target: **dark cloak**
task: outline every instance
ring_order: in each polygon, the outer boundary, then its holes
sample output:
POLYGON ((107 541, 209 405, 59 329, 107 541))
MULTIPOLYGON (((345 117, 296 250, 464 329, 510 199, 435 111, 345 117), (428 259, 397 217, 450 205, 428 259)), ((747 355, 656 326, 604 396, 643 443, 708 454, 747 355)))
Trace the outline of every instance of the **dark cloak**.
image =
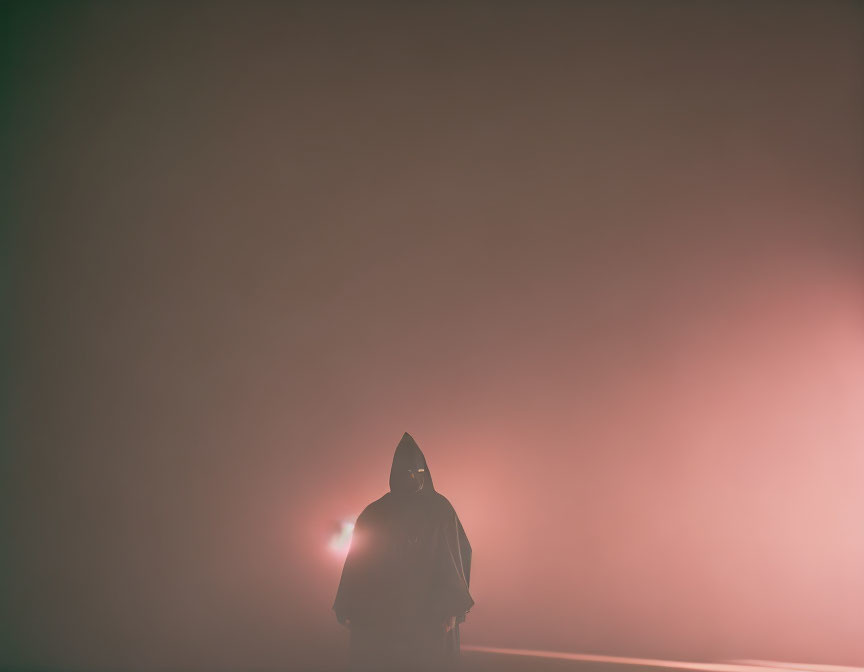
POLYGON ((459 626, 474 603, 469 593, 471 547, 459 518, 449 501, 435 489, 424 455, 411 436, 405 432, 395 451, 390 478, 391 491, 367 506, 357 519, 333 608, 339 620, 350 619, 352 664, 359 668, 429 669, 453 664, 459 655, 459 626), (393 489, 395 475, 401 470, 425 468, 425 484, 419 492, 404 495, 393 489), (443 623, 450 616, 456 617, 456 626, 445 633, 443 623))

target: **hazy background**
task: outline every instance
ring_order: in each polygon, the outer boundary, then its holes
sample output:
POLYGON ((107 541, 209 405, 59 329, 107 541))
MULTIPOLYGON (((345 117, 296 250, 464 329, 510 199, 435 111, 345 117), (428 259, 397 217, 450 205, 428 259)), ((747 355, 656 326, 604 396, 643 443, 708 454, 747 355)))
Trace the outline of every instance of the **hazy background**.
POLYGON ((702 660, 749 658, 864 665, 864 191, 862 4, 850 2, 327 3, 289 4, 76 3, 3 5, 3 287, 5 307, 0 515, 3 537, 0 583, 0 666, 116 670, 272 670, 340 662, 348 640, 330 611, 342 563, 326 546, 335 525, 386 491, 392 451, 407 430, 427 454, 436 485, 455 505, 473 545, 472 609, 462 643, 702 660))

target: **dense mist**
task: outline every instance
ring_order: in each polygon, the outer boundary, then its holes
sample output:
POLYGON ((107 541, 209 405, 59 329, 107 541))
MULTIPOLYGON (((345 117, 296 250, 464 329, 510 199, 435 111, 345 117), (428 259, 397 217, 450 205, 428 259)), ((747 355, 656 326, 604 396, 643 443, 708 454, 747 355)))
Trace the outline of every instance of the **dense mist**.
POLYGON ((700 660, 763 659, 864 666, 864 125, 862 4, 793 2, 82 3, 6 5, 4 291, 8 299, 0 467, 0 521, 6 543, 0 565, 0 667, 122 671, 307 669, 341 664, 348 637, 330 612, 344 556, 328 547, 332 533, 386 491, 393 450, 405 430, 415 437, 473 544, 472 609, 462 629, 463 644, 700 660))

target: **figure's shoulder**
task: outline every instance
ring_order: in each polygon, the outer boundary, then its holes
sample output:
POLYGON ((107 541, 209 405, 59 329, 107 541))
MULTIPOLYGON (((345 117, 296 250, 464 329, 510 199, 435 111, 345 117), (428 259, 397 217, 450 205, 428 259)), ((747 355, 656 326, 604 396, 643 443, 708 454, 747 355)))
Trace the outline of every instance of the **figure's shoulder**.
POLYGON ((358 517, 357 523, 366 522, 387 509, 390 501, 390 494, 389 492, 366 506, 358 517))
POLYGON ((447 498, 439 492, 434 491, 430 498, 432 505, 439 514, 448 516, 455 514, 455 509, 447 498))

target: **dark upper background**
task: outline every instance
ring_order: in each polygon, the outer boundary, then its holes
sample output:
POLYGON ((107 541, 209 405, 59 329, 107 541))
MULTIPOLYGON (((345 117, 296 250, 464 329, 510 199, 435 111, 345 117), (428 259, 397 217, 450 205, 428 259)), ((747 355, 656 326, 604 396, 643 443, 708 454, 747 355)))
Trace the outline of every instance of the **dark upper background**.
POLYGON ((570 3, 4 4, 4 286, 6 311, 0 516, 3 534, 0 665, 103 669, 274 669, 339 659, 347 637, 329 613, 341 566, 326 544, 333 525, 385 491, 392 452, 403 431, 411 431, 427 455, 437 486, 457 508, 474 547, 473 610, 462 633, 466 643, 689 659, 763 658, 864 665, 864 414, 864 233, 862 223, 862 5, 850 2, 633 2, 570 3))

